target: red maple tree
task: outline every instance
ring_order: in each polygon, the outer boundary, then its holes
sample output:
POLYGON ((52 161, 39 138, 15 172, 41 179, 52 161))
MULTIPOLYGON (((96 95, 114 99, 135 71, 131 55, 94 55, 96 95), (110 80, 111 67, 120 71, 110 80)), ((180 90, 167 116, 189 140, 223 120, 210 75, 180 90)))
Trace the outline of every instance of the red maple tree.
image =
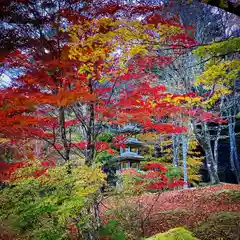
MULTIPOLYGON (((23 73, 15 79, 10 87, 1 91, 0 104, 1 108, 0 127, 1 137, 16 141, 22 139, 42 139, 66 161, 68 161, 72 152, 80 151, 84 154, 87 164, 91 165, 96 151, 107 149, 104 143, 98 143, 95 138, 104 129, 100 127, 104 124, 113 124, 122 125, 129 122, 139 124, 144 130, 171 133, 179 133, 187 130, 182 125, 173 125, 173 119, 183 120, 183 115, 198 117, 199 116, 190 109, 166 100, 170 96, 164 86, 156 86, 157 77, 150 71, 152 67, 164 67, 171 63, 175 57, 196 44, 195 40, 188 36, 187 31, 188 27, 181 25, 176 17, 166 18, 153 12, 164 8, 159 6, 139 5, 118 5, 99 3, 98 9, 94 8, 95 2, 90 2, 79 12, 66 3, 52 15, 55 20, 45 20, 56 31, 46 43, 40 42, 37 37, 30 47, 25 46, 25 51, 21 50, 14 51, 5 58, 4 63, 9 69, 13 68, 22 69, 23 73), (78 69, 83 63, 77 59, 68 59, 69 49, 66 43, 69 42, 69 36, 60 30, 61 21, 65 19, 70 24, 79 24, 94 17, 109 16, 113 17, 120 11, 124 12, 124 16, 142 16, 141 24, 163 24, 180 28, 184 30, 181 34, 177 33, 166 38, 164 48, 168 48, 173 52, 169 55, 160 56, 138 55, 134 56, 129 60, 127 73, 114 76, 105 83, 100 82, 100 77, 105 73, 111 76, 112 72, 116 70, 116 66, 106 67, 103 59, 92 60, 95 79, 89 79, 87 72, 79 73, 78 69), (81 128, 84 141, 74 142, 71 136, 75 128, 81 128), (90 15, 81 14, 86 10, 90 15), (57 14, 61 16, 61 20, 57 18, 57 14)), ((28 0, 17 4, 28 8, 28 0)), ((99 29, 104 34, 112 29, 99 29)), ((171 95, 172 100, 180 95, 171 95)), ((88 48, 84 54, 91 54, 88 48)), ((79 1, 72 1, 73 6, 79 1)), ((210 114, 207 118, 211 118, 210 114)))

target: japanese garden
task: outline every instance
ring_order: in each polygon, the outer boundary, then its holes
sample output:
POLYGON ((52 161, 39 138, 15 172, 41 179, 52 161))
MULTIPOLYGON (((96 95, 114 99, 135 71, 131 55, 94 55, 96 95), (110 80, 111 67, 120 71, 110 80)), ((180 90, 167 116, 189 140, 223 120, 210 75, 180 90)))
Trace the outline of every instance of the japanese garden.
POLYGON ((240 240, 240 0, 1 0, 0 5, 0 211, 0 240, 169 240, 240 240))

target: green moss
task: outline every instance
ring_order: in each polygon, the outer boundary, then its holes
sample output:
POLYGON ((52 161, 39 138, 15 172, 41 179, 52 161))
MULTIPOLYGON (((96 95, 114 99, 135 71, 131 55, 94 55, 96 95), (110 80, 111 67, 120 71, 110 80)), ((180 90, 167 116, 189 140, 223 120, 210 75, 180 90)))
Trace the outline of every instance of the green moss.
POLYGON ((155 235, 151 237, 146 239, 147 240, 197 240, 197 238, 193 236, 193 234, 189 231, 184 228, 180 227, 178 227, 173 229, 172 229, 164 233, 160 233, 155 235))
POLYGON ((204 187, 213 185, 209 182, 201 182, 197 185, 199 185, 199 187, 204 187))
POLYGON ((197 225, 193 231, 197 237, 204 240, 207 239, 215 240, 220 239, 224 240, 231 239, 239 239, 240 227, 240 213, 236 212, 221 212, 219 213, 214 214, 206 221, 202 222, 197 225))
POLYGON ((169 214, 182 213, 186 213, 189 211, 186 209, 173 209, 171 210, 170 210, 158 212, 160 214, 169 214))
POLYGON ((227 196, 224 198, 227 198, 227 200, 232 201, 240 201, 240 191, 238 190, 224 189, 226 190, 223 190, 216 192, 216 196, 218 197, 222 194, 224 194, 227 196))

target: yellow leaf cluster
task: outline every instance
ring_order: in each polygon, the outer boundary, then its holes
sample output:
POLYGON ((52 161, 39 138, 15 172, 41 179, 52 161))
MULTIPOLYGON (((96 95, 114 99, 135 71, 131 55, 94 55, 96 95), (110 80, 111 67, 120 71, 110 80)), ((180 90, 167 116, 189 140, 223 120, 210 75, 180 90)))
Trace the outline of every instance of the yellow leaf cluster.
POLYGON ((122 72, 126 72, 126 64, 129 59, 136 55, 143 54, 154 54, 154 50, 157 50, 161 44, 165 43, 167 37, 183 31, 180 28, 163 24, 156 26, 152 24, 143 24, 139 21, 130 21, 125 19, 117 20, 109 18, 102 18, 86 21, 80 25, 76 25, 67 30, 72 41, 69 45, 69 58, 80 61, 82 64, 79 69, 80 73, 87 72, 91 75, 88 77, 93 77, 93 65, 100 60, 102 61, 98 70, 99 74, 102 77, 106 75, 107 69, 114 66, 114 71, 110 73, 113 75, 115 70, 119 72, 120 68, 122 72), (115 57, 116 53, 119 55, 117 61, 115 57))
POLYGON ((207 108, 210 107, 210 108, 219 100, 222 95, 226 95, 231 93, 231 89, 234 84, 234 82, 237 78, 239 74, 240 70, 240 60, 236 59, 232 60, 229 60, 223 61, 217 64, 215 61, 210 61, 206 66, 206 68, 204 72, 199 76, 197 78, 194 84, 196 86, 202 85, 207 90, 211 90, 212 92, 211 97, 206 100, 207 101, 202 102, 202 106, 207 108))
POLYGON ((236 59, 232 60, 224 61, 218 64, 212 64, 207 65, 205 70, 201 75, 197 77, 195 84, 196 86, 202 84, 206 87, 210 87, 214 84, 219 84, 228 86, 232 86, 233 85, 233 81, 237 78, 240 70, 240 60, 236 59))
POLYGON ((156 141, 156 140, 158 136, 156 133, 145 133, 143 134, 139 134, 138 138, 140 141, 144 141, 149 142, 147 141, 153 142, 151 141, 156 141))
POLYGON ((216 102, 222 95, 226 95, 231 93, 231 89, 233 85, 235 80, 238 78, 240 69, 240 60, 236 58, 234 59, 223 60, 223 56, 232 56, 240 50, 240 37, 233 37, 223 41, 216 42, 203 46, 198 47, 194 52, 197 56, 206 59, 207 63, 204 71, 201 75, 197 77, 195 84, 197 86, 201 85, 207 90, 211 90, 211 97, 201 104, 204 107, 212 107, 216 102))

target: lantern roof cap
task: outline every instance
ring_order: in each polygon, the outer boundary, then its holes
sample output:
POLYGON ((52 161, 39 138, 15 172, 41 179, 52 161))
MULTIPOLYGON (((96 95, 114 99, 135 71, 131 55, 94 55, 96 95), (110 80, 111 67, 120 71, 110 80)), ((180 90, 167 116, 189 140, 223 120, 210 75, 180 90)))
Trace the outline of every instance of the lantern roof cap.
POLYGON ((127 124, 129 125, 126 125, 122 128, 118 130, 118 132, 123 133, 139 133, 141 130, 138 126, 134 125, 127 124))
POLYGON ((125 152, 123 153, 119 156, 114 158, 114 160, 119 161, 128 161, 126 160, 130 161, 135 162, 133 161, 137 162, 146 160, 145 159, 143 156, 136 154, 138 153, 132 152, 125 152))
POLYGON ((144 146, 146 146, 146 143, 143 142, 138 140, 139 139, 133 138, 129 138, 123 143, 129 146, 134 146, 138 147, 139 145, 139 147, 144 146))

